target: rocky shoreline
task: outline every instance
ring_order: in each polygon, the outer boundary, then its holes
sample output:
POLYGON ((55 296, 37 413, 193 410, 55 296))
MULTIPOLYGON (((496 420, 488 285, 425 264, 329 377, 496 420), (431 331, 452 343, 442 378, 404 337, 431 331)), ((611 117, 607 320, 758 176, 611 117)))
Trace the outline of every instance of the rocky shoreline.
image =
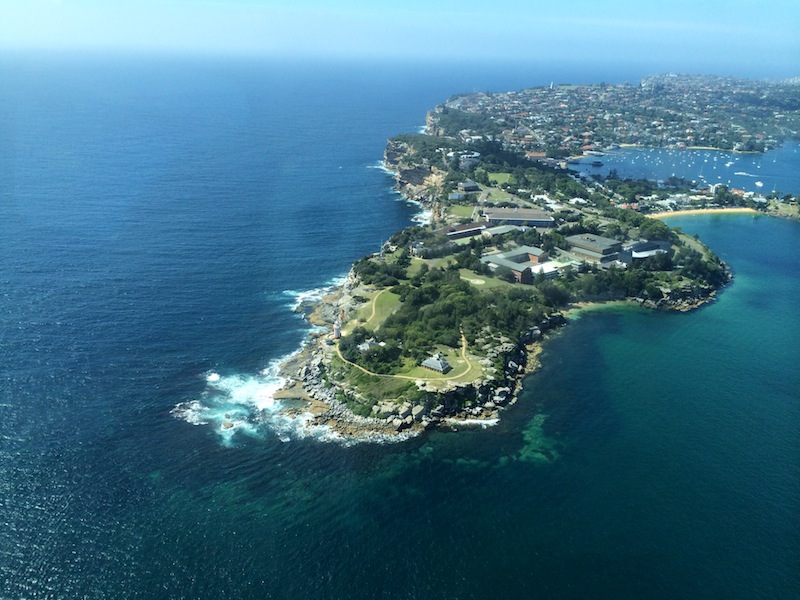
MULTIPOLYGON (((401 441, 429 429, 457 430, 461 426, 492 425, 498 421, 500 409, 516 402, 522 379, 539 367, 539 357, 545 337, 568 321, 562 313, 555 313, 530 329, 524 338, 515 342, 506 338, 500 345, 488 349, 487 359, 502 357, 504 366, 502 373, 465 384, 450 384, 444 389, 426 394, 426 401, 420 404, 383 402, 375 404, 371 416, 356 415, 340 398, 343 388, 326 377, 335 351, 331 342, 333 328, 338 315, 352 311, 355 303, 353 297, 358 283, 351 272, 342 285, 334 289, 320 301, 301 305, 298 309, 315 328, 303 349, 280 365, 279 376, 286 380, 285 386, 274 395, 276 400, 292 400, 286 411, 297 416, 306 415, 306 427, 324 426, 332 435, 346 442, 369 441, 401 441)), ((416 381, 419 389, 426 389, 426 381, 416 381)))
MULTIPOLYGON (((555 313, 530 329, 524 338, 516 341, 508 340, 489 350, 488 358, 503 357, 504 371, 491 379, 480 379, 465 385, 454 385, 430 395, 424 404, 382 402, 375 405, 372 416, 356 415, 340 398, 341 387, 326 378, 334 349, 329 343, 336 315, 351 301, 347 282, 316 304, 301 306, 309 322, 318 327, 302 350, 280 365, 279 375, 288 383, 274 395, 277 400, 293 400, 292 405, 285 409, 289 414, 306 415, 306 427, 324 426, 332 436, 344 442, 399 442, 431 429, 457 431, 460 427, 493 425, 499 420, 502 409, 516 403, 524 377, 541 367, 540 356, 547 339, 581 311, 612 303, 638 304, 651 309, 686 311, 693 310, 715 299, 716 290, 708 290, 706 294, 690 293, 686 290, 658 303, 647 300, 601 301, 577 304, 563 313, 555 313)), ((416 382, 424 390, 424 382, 416 382)))

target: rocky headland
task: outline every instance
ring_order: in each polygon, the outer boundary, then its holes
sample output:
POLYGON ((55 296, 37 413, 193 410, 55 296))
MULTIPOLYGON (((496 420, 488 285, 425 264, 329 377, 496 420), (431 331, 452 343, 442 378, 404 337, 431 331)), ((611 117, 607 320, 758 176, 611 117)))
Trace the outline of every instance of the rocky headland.
MULTIPOLYGON (((357 414, 348 399, 359 398, 358 387, 333 374, 341 360, 341 354, 337 354, 335 332, 341 321, 351 319, 363 305, 363 294, 374 292, 352 269, 342 284, 332 289, 321 301, 302 305, 298 309, 314 327, 302 351, 285 362, 279 372, 287 383, 276 395, 277 400, 294 400, 286 410, 307 416, 307 426, 323 426, 344 442, 367 441, 399 441, 431 428, 455 430, 463 426, 490 425, 496 422, 503 408, 515 403, 523 378, 538 367, 542 344, 578 310, 595 304, 618 300, 612 296, 599 296, 563 312, 555 312, 534 323, 518 340, 505 337, 484 339, 480 348, 483 363, 487 366, 480 377, 468 382, 432 383, 422 378, 414 383, 422 394, 418 402, 385 400, 372 404, 369 414, 357 414), (500 368, 490 369, 491 364, 501 364, 500 368)), ((436 214, 437 202, 445 172, 432 166, 420 164, 413 159, 413 151, 407 144, 392 140, 386 146, 385 167, 394 174, 396 190, 436 214)), ((663 289, 660 299, 641 297, 627 299, 645 307, 662 310, 692 310, 714 299, 718 286, 688 285, 663 289)), ((727 281, 731 278, 730 270, 726 270, 727 281)))

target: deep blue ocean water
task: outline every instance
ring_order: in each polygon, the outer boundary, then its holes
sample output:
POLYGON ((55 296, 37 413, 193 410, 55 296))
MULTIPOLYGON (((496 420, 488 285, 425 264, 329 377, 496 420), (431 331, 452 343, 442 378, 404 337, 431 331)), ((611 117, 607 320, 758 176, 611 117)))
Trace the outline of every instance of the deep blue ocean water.
MULTIPOLYGON (((377 167, 387 137, 419 128, 426 111, 455 92, 520 88, 555 81, 593 81, 591 68, 507 69, 426 65, 320 65, 27 57, 0 60, 0 520, 0 597, 7 598, 571 598, 788 598, 800 595, 800 363, 797 266, 800 252, 800 224, 753 216, 675 217, 669 222, 702 237, 737 273, 717 302, 691 314, 661 314, 630 308, 597 311, 574 322, 547 345, 543 369, 526 380, 523 396, 495 428, 423 436, 401 444, 344 447, 315 438, 299 439, 294 425, 273 414, 274 363, 300 345, 308 327, 290 308, 304 295, 317 293, 419 212, 390 191, 391 178, 377 167), (243 425, 225 434, 218 424, 232 412, 243 425)), ((648 74, 611 71, 594 75, 609 82, 648 74)))

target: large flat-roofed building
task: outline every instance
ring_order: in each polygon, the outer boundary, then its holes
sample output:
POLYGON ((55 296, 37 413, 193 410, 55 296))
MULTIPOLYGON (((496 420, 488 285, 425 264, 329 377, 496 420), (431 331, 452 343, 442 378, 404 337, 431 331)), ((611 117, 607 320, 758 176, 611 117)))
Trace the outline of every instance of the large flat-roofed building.
POLYGON ((628 264, 631 264, 638 260, 643 260, 663 253, 667 253, 671 246, 669 242, 665 241, 652 241, 642 240, 634 243, 620 251, 618 261, 628 264))
POLYGON ((470 223, 447 226, 441 230, 451 240, 459 239, 481 235, 483 231, 487 228, 487 222, 472 222, 470 223))
POLYGON ((555 227, 555 221, 552 216, 543 211, 534 209, 516 208, 484 208, 484 218, 489 222, 493 224, 525 225, 533 227, 555 227))
POLYGON ((566 241, 570 244, 573 253, 583 258, 596 262, 608 262, 617 260, 619 252, 622 248, 622 243, 618 240, 607 238, 593 234, 585 233, 566 237, 566 241))
MULTIPOLYGON (((531 283, 533 278, 533 272, 535 267, 548 260, 548 254, 542 249, 530 246, 521 246, 513 250, 501 253, 487 255, 481 258, 481 262, 488 265, 492 268, 504 267, 510 269, 518 283, 531 283)), ((537 268, 536 272, 545 272, 537 268)))
POLYGON ((466 179, 466 180, 458 183, 457 186, 459 192, 477 192, 481 190, 477 183, 470 179, 466 179))

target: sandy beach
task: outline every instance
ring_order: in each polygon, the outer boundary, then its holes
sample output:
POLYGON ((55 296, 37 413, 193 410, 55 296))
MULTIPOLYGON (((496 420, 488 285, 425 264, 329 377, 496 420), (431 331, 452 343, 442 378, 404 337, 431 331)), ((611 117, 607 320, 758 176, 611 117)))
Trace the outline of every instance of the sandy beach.
POLYGON ((736 207, 732 208, 710 208, 704 209, 700 208, 696 209, 690 209, 675 211, 669 211, 653 213, 646 216, 657 219, 675 216, 697 215, 710 214, 717 214, 728 213, 732 214, 741 213, 762 214, 754 209, 742 207, 736 207))

